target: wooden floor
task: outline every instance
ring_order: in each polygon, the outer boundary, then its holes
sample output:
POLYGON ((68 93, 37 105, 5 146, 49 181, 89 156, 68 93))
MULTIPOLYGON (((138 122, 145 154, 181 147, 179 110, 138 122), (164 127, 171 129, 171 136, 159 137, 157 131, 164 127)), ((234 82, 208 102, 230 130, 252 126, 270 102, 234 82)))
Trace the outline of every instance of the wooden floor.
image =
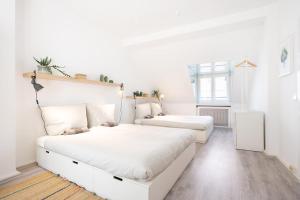
MULTIPOLYGON (((168 200, 300 200, 300 184, 296 178, 275 158, 269 157, 262 153, 246 151, 238 151, 234 149, 232 132, 228 129, 216 128, 206 145, 199 145, 197 153, 194 159, 187 168, 181 177, 176 183, 165 199, 168 200)), ((36 166, 22 170, 22 174, 4 185, 9 185, 32 176, 35 174, 40 173, 44 170, 36 166)))
POLYGON ((251 200, 300 200, 300 183, 276 158, 267 156, 263 153, 247 151, 234 150, 233 137, 231 130, 219 128, 214 131, 207 144, 201 146, 198 151, 194 159, 174 186, 167 196, 166 200, 251 200))

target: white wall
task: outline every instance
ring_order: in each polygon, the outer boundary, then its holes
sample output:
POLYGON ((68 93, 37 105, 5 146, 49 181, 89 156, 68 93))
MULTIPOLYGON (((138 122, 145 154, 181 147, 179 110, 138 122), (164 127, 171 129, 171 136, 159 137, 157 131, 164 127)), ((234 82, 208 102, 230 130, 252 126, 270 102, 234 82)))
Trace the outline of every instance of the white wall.
MULTIPOLYGON (((120 45, 120 39, 107 32, 99 25, 93 22, 80 18, 80 15, 70 14, 68 5, 57 1, 25 0, 19 0, 17 6, 18 11, 17 20, 17 57, 16 61, 17 65, 17 130, 17 165, 21 166, 35 161, 35 146, 36 138, 45 134, 44 133, 39 113, 35 104, 34 96, 34 92, 29 79, 22 78, 22 73, 28 71, 35 69, 36 65, 33 60, 33 56, 38 57, 42 57, 49 56, 53 59, 55 64, 67 66, 65 71, 71 74, 78 73, 84 73, 88 75, 90 79, 98 79, 101 73, 108 75, 117 82, 124 82, 126 91, 131 91, 132 84, 131 77, 130 66, 125 52, 120 45)), ((39 98, 41 106, 52 105, 56 105, 77 104, 89 102, 110 103, 116 103, 118 108, 120 102, 119 89, 117 88, 101 87, 97 86, 63 82, 53 82, 42 80, 36 80, 42 84, 45 88, 39 92, 39 98)), ((131 107, 125 106, 123 121, 127 122, 132 120, 131 112, 125 112, 131 107)))
POLYGON ((15 152, 15 108, 15 43, 14 39, 15 33, 14 19, 15 20, 15 0, 0 0, 0 25, 1 29, 0 34, 0 72, 2 76, 0 80, 0 89, 1 95, 0 102, 1 108, 0 124, 1 128, 0 135, 1 140, 0 141, 0 181, 10 177, 16 175, 15 152))
MULTIPOLYGON (((299 134, 300 126, 299 122, 300 118, 299 113, 300 107, 299 103, 294 98, 297 91, 297 79, 296 72, 299 67, 295 65, 294 71, 289 75, 279 78, 280 48, 280 43, 284 41, 292 35, 296 36, 297 31, 299 30, 300 16, 299 10, 300 2, 296 0, 280 0, 274 7, 269 14, 265 25, 263 50, 260 59, 260 61, 265 67, 260 71, 258 76, 256 76, 253 96, 252 107, 266 111, 266 153, 277 156, 286 166, 294 168, 294 174, 300 177, 300 138, 299 134), (262 99, 262 101, 257 101, 258 99, 262 99)), ((300 47, 299 42, 295 44, 295 53, 299 51, 300 47)), ((298 35, 297 42, 300 38, 298 35)))
POLYGON ((279 119, 279 93, 278 89, 279 85, 278 74, 278 63, 276 59, 278 56, 278 31, 274 31, 278 28, 278 5, 274 4, 269 10, 267 14, 265 21, 263 37, 264 37, 258 63, 260 67, 257 68, 256 75, 254 78, 253 85, 252 93, 250 97, 250 108, 254 110, 260 110, 265 112, 265 125, 266 153, 270 155, 279 155, 279 136, 280 132, 279 119))
MULTIPOLYGON (((139 46, 128 48, 131 53, 131 58, 140 81, 137 89, 148 91, 158 88, 165 94, 164 107, 167 113, 178 114, 194 114, 196 101, 191 87, 187 66, 190 64, 198 64, 207 62, 229 60, 234 65, 240 62, 247 57, 255 63, 258 59, 259 52, 261 48, 263 28, 262 24, 258 23, 236 28, 207 31, 203 33, 199 33, 170 40, 139 46)), ((240 84, 241 72, 233 68, 232 79, 232 101, 234 105, 240 104, 240 84)))
MULTIPOLYGON (((300 122, 300 109, 299 102, 295 101, 293 98, 296 93, 297 89, 297 80, 296 71, 299 66, 295 66, 293 73, 285 77, 280 78, 280 85, 279 89, 280 95, 280 124, 281 128, 280 147, 280 159, 288 164, 296 168, 296 173, 300 178, 300 122)), ((280 12, 279 13, 279 43, 285 40, 292 35, 296 36, 299 27, 300 17, 299 9, 300 7, 300 2, 297 0, 291 0, 285 1, 281 0, 279 3, 280 12)), ((299 52, 300 47, 295 41, 295 52, 299 52)))

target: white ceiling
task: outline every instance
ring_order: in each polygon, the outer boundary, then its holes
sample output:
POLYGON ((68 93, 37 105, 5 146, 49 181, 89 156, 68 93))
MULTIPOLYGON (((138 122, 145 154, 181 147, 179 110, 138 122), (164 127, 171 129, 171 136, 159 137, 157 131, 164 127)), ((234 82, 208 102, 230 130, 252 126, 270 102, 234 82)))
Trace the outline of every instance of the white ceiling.
POLYGON ((123 38, 137 36, 163 30, 176 26, 198 22, 205 19, 209 19, 248 10, 267 5, 275 1, 276 0, 70 0, 62 1, 57 2, 66 9, 62 9, 72 12, 82 19, 87 19, 98 24, 102 27, 119 35, 123 38))

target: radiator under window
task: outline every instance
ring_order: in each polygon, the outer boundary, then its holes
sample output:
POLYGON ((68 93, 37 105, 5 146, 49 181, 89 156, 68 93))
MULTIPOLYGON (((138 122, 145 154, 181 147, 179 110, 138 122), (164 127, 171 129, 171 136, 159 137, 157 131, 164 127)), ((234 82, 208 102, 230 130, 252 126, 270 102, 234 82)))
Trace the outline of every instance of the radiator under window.
POLYGON ((214 106, 210 107, 206 106, 197 106, 197 114, 201 116, 212 116, 214 119, 214 124, 215 126, 230 127, 231 122, 230 119, 231 114, 230 113, 230 106, 226 106, 222 107, 218 106, 214 106))

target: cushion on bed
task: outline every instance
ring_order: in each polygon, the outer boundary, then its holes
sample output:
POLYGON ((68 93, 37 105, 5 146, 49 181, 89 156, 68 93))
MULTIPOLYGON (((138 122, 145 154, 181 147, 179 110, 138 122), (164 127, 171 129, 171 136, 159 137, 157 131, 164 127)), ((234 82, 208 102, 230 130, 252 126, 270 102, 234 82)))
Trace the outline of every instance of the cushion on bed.
POLYGON ((136 105, 136 118, 138 119, 142 119, 146 116, 151 115, 151 107, 149 103, 144 103, 146 104, 140 104, 136 105))
POLYGON ((87 128, 68 128, 70 129, 66 129, 63 134, 64 135, 72 135, 82 133, 88 132, 90 130, 87 128))
POLYGON ((87 128, 86 106, 84 105, 76 105, 72 106, 54 106, 42 107, 42 112, 45 122, 47 133, 50 135, 59 135, 64 133, 66 129, 79 128, 87 128))
POLYGON ((113 104, 87 104, 87 110, 88 124, 89 128, 93 127, 100 126, 100 125, 108 122, 113 123, 115 122, 115 105, 113 104))
POLYGON ((155 116, 156 116, 162 113, 162 109, 160 104, 156 103, 151 103, 151 107, 152 115, 155 116))

